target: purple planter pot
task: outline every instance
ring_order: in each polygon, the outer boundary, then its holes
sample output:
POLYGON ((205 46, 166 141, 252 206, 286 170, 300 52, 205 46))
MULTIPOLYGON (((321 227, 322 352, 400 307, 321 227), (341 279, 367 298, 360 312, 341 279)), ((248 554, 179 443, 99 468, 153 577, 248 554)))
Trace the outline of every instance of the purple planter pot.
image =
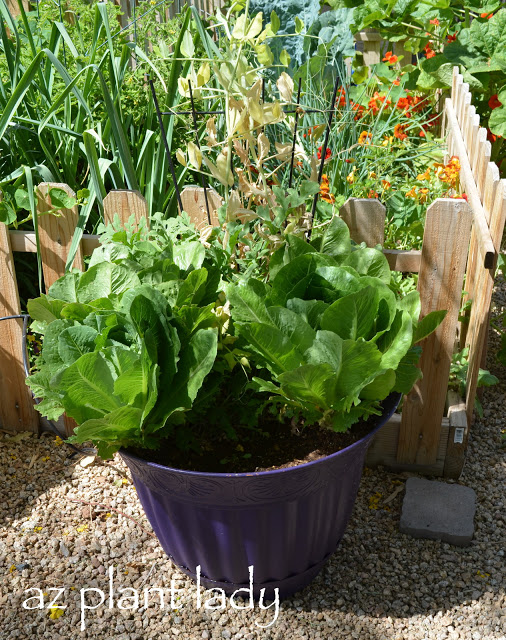
POLYGON ((208 588, 219 587, 229 594, 237 589, 249 587, 248 566, 254 566, 254 593, 257 598, 261 589, 265 588, 265 598, 277 587, 281 598, 301 589, 311 582, 337 548, 351 515, 361 477, 366 451, 373 435, 393 415, 401 396, 396 394, 385 401, 384 412, 373 431, 353 445, 319 460, 294 467, 271 471, 233 474, 184 471, 145 461, 125 451, 120 452, 130 470, 141 504, 164 550, 181 570, 195 579, 198 566, 202 567, 200 583, 208 588))

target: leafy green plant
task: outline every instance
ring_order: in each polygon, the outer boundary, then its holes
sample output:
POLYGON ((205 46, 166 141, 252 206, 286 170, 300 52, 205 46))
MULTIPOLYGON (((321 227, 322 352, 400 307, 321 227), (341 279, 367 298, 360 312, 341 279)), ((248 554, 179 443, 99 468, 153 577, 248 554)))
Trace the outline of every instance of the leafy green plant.
MULTIPOLYGON (((365 29, 377 29, 384 40, 391 43, 401 42, 405 50, 416 56, 416 65, 409 64, 401 67, 408 87, 430 93, 437 89, 447 89, 451 87, 453 66, 458 65, 475 97, 474 103, 483 122, 488 122, 489 138, 493 145, 492 160, 500 164, 504 156, 504 139, 506 135, 506 68, 503 54, 506 22, 506 11, 499 0, 472 0, 461 3, 456 0, 443 0, 437 3, 426 1, 391 2, 387 0, 330 0, 329 5, 334 8, 348 8, 353 11, 352 32, 357 33, 365 29)), ((358 54, 353 62, 357 73, 364 78, 367 73, 358 54)), ((378 68, 382 74, 385 69, 382 63, 378 68)))
MULTIPOLYGON (((274 403, 290 408, 302 421, 344 431, 360 418, 380 412, 379 403, 393 391, 406 393, 421 374, 416 365, 421 349, 415 345, 439 324, 446 312, 435 312, 418 321, 420 306, 418 292, 412 291, 401 300, 390 286, 390 269, 381 251, 352 246, 346 225, 337 217, 309 242, 288 233, 265 267, 265 282, 230 268, 227 255, 217 239, 203 244, 187 219, 170 219, 154 216, 153 230, 117 227, 102 229, 102 244, 93 255, 86 273, 70 272, 52 285, 47 294, 30 301, 27 307, 34 321, 31 331, 43 335, 43 348, 28 382, 35 395, 43 400, 37 409, 52 419, 65 412, 78 422, 74 442, 93 441, 105 458, 121 447, 158 448, 163 438, 172 437, 179 448, 198 447, 202 421, 218 397, 227 397, 226 412, 254 429, 268 401, 261 397, 265 391, 276 396, 274 403)), ((220 427, 226 438, 235 438, 235 425, 226 422, 220 427)))
POLYGON ((183 414, 190 409, 205 377, 214 365, 218 347, 218 335, 223 321, 214 313, 220 279, 219 271, 211 264, 205 265, 205 250, 198 240, 187 239, 175 244, 168 242, 167 227, 161 222, 155 239, 145 230, 119 230, 103 237, 104 245, 94 254, 86 273, 70 272, 51 286, 48 294, 29 302, 28 310, 35 322, 32 328, 43 335, 43 347, 35 373, 27 380, 35 395, 44 399, 36 408, 53 420, 65 411, 79 423, 74 438, 75 442, 97 441, 100 455, 108 457, 122 445, 135 444, 150 448, 183 418, 183 414))
MULTIPOLYGON (((469 349, 465 348, 460 351, 453 354, 450 370, 449 386, 459 393, 461 397, 466 397, 466 384, 469 361, 469 349)), ((477 388, 489 387, 494 385, 499 382, 498 378, 486 370, 480 368, 477 381, 477 388)), ((483 418, 483 409, 479 398, 476 395, 475 402, 475 408, 479 416, 483 418)))
POLYGON ((420 351, 415 345, 435 329, 444 317, 445 311, 431 313, 419 322, 420 302, 418 293, 413 291, 400 301, 390 289, 390 269, 382 253, 376 249, 360 248, 352 249, 348 228, 342 220, 335 217, 323 234, 308 244, 295 236, 288 236, 287 241, 272 257, 270 264, 270 281, 266 284, 252 278, 226 287, 236 330, 244 346, 270 374, 266 378, 254 377, 253 381, 259 390, 272 394, 272 399, 296 408, 304 419, 343 432, 361 418, 380 413, 380 402, 393 392, 407 393, 421 374, 416 364, 420 351))

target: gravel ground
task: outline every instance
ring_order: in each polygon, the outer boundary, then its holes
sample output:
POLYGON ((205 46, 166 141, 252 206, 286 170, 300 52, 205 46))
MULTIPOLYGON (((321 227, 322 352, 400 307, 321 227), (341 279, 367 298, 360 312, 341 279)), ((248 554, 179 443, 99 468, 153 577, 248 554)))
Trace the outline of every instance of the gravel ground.
MULTIPOLYGON (((506 640, 506 565, 504 556, 506 449, 501 448, 501 429, 505 429, 506 373, 493 359, 499 341, 492 331, 490 338, 490 368, 501 380, 500 384, 486 392, 484 399, 485 415, 473 428, 465 470, 459 482, 475 489, 478 499, 475 538, 469 548, 456 548, 445 543, 413 539, 397 531, 406 475, 366 469, 350 525, 340 547, 320 575, 308 588, 282 603, 276 622, 264 629, 275 618, 274 609, 236 611, 227 606, 224 610, 196 609, 195 586, 166 559, 145 518, 124 464, 117 458, 113 463, 69 464, 66 447, 47 434, 38 439, 23 433, 13 439, 0 433, 0 475, 5 478, 0 497, 0 605, 0 638, 69 640, 79 638, 127 640, 183 638, 210 638, 279 639, 287 637, 314 639, 359 638, 363 640, 418 640, 433 639, 506 640), (134 607, 133 591, 125 591, 95 609, 85 611, 84 628, 81 632, 81 589, 102 588, 108 595, 108 570, 112 566, 114 589, 136 588, 141 596, 138 610, 118 608, 118 597, 126 597, 121 606, 134 607), (169 602, 163 610, 153 593, 150 607, 143 608, 143 590, 157 586, 169 590, 172 581, 178 591, 173 608, 169 602), (65 607, 58 610, 22 609, 23 600, 40 593, 29 588, 40 589, 46 607, 54 596, 65 607)), ((495 292, 495 314, 506 308, 506 285, 495 292)), ((99 604, 99 593, 84 592, 88 604, 99 604)), ((36 607, 39 597, 30 600, 26 606, 36 607)))

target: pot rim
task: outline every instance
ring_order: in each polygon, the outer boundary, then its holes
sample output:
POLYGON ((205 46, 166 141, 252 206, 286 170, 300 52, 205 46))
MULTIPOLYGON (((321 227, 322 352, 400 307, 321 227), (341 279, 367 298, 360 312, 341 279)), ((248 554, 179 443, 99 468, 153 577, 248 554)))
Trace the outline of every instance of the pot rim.
POLYGON ((394 393, 390 395, 397 398, 386 412, 382 414, 382 418, 377 426, 366 435, 351 445, 319 459, 291 467, 262 471, 228 473, 224 472, 212 472, 187 470, 166 466, 159 463, 148 461, 122 448, 119 451, 120 455, 139 461, 153 468, 181 474, 192 477, 237 478, 255 477, 280 474, 301 469, 305 469, 325 462, 358 447, 372 437, 379 429, 383 427, 390 418, 395 412, 399 404, 402 397, 402 393, 394 393))

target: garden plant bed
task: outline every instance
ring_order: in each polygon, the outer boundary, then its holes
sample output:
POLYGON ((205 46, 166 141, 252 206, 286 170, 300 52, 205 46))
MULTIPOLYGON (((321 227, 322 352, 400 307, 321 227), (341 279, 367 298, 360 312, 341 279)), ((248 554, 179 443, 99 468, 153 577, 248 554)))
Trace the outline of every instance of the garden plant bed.
MULTIPOLYGON (((461 181, 474 211, 472 215, 464 200, 439 199, 428 207, 422 251, 384 251, 391 268, 399 271, 419 273, 418 287, 422 303, 422 315, 437 309, 448 309, 447 317, 436 333, 425 340, 421 367, 425 377, 404 401, 402 416, 395 415, 376 436, 369 453, 368 463, 385 465, 390 468, 416 470, 426 473, 456 477, 461 473, 473 409, 478 372, 484 350, 494 268, 501 241, 506 209, 504 181, 499 179, 497 167, 489 161, 490 147, 471 105, 471 93, 455 71, 453 97, 446 102, 446 119, 450 153, 459 153, 462 165, 461 181), (469 346, 467 397, 463 405, 460 400, 448 408, 446 389, 457 333, 462 346, 469 346), (461 328, 459 318, 463 278, 467 267, 466 291, 473 302, 470 315, 461 328)), ((5 357, 1 363, 4 383, 0 392, 1 423, 6 427, 38 430, 38 421, 25 385, 21 354, 21 327, 11 322, 1 337, 5 357)), ((41 256, 45 282, 48 288, 63 272, 78 214, 76 208, 63 211, 63 217, 41 216, 40 221, 42 243, 41 256)), ((2 284, 7 294, 1 302, 2 316, 19 313, 19 302, 11 251, 36 251, 34 233, 13 231, 8 234, 2 228, 2 284)), ((342 209, 341 214, 358 241, 374 246, 384 230, 384 213, 375 201, 349 200, 342 209)), ((115 191, 104 199, 104 219, 111 221, 117 212, 125 223, 133 212, 137 220, 146 215, 146 204, 141 196, 127 191, 115 191)), ((98 245, 98 237, 83 235, 76 259, 76 265, 98 245)), ((194 188, 188 206, 190 217, 206 216, 194 188), (191 210, 192 200, 196 206, 191 210)), ((47 185, 41 185, 39 206, 43 212, 50 206, 47 185)))

